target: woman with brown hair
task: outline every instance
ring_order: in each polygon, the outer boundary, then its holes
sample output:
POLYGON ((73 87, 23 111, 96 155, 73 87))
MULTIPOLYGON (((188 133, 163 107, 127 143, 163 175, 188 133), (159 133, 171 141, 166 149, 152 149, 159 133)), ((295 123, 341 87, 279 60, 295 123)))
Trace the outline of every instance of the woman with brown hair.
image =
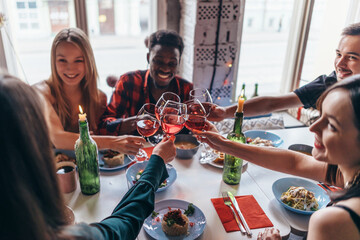
POLYGON ((0 133, 1 166, 0 171, 0 188, 2 192, 0 199, 0 238, 5 240, 44 239, 135 239, 141 229, 144 219, 150 215, 154 208, 155 192, 159 186, 168 176, 165 164, 171 161, 175 156, 175 147, 172 139, 166 139, 155 147, 149 162, 140 179, 125 195, 116 207, 111 215, 99 223, 86 224, 82 223, 70 226, 66 224, 64 212, 65 206, 57 181, 54 161, 50 161, 54 156, 45 117, 49 114, 43 114, 47 110, 43 105, 44 100, 39 93, 23 82, 11 76, 0 73, 0 133))
MULTIPOLYGON (((73 149, 79 132, 78 121, 79 105, 82 106, 87 115, 90 131, 96 134, 98 130, 97 126, 99 122, 100 117, 106 109, 106 96, 102 91, 97 88, 98 73, 96 67, 94 55, 88 38, 82 30, 75 28, 62 29, 55 37, 51 49, 51 75, 49 79, 33 86, 45 96, 47 101, 47 105, 51 127, 50 133, 52 141, 56 148, 67 149, 73 149)), ((93 135, 92 137, 97 143, 99 149, 109 148, 127 154, 135 154, 145 141, 143 138, 134 136, 101 136, 93 135)))
MULTIPOLYGON (((310 218, 307 240, 338 239, 360 239, 360 75, 354 75, 335 84, 323 93, 318 102, 318 107, 321 113, 320 117, 309 129, 315 134, 314 147, 311 156, 288 150, 273 148, 261 147, 233 142, 219 135, 213 125, 210 125, 211 131, 196 133, 201 136, 200 140, 204 141, 215 149, 244 159, 256 164, 267 168, 324 182, 344 188, 344 190, 331 194, 332 206, 316 211, 310 218)), ((266 230, 263 234, 259 234, 258 239, 281 239, 279 233, 273 230, 266 230)))

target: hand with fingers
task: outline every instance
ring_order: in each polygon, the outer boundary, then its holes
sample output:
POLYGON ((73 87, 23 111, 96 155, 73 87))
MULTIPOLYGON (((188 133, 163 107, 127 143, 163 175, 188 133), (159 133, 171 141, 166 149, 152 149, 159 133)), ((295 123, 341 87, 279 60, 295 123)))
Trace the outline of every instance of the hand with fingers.
POLYGON ((215 104, 212 104, 211 109, 210 115, 206 118, 210 121, 214 121, 216 122, 224 120, 226 117, 226 112, 225 108, 219 106, 215 104))
POLYGON ((169 163, 170 162, 175 158, 176 154, 176 148, 174 144, 175 136, 173 135, 168 138, 166 137, 158 144, 157 144, 153 150, 152 154, 158 155, 159 156, 163 159, 165 163, 169 163))
POLYGON ((134 155, 138 152, 140 148, 142 148, 146 141, 146 140, 141 137, 129 135, 124 135, 120 136, 114 137, 111 145, 111 149, 118 151, 125 154, 134 155))
POLYGON ((280 231, 278 229, 272 228, 266 228, 263 233, 261 232, 260 231, 257 237, 257 240, 281 240, 280 231))
POLYGON ((193 131, 193 133, 197 136, 199 141, 207 143, 210 147, 218 151, 221 151, 222 146, 222 142, 227 139, 225 138, 219 134, 215 126, 216 125, 214 125, 208 121, 206 123, 206 131, 193 131))

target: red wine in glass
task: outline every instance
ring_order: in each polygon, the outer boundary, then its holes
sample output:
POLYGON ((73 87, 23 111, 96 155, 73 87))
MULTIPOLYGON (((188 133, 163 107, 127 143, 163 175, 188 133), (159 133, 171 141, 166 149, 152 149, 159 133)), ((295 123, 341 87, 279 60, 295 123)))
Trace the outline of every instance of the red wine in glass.
POLYGON ((206 115, 209 116, 211 112, 212 103, 208 102, 203 102, 201 103, 204 108, 206 112, 206 115))
POLYGON ((161 116, 167 114, 175 114, 175 116, 178 112, 178 110, 171 107, 164 107, 166 108, 162 107, 164 108, 159 109, 161 108, 156 108, 155 111, 156 118, 160 121, 161 121, 161 116))
POLYGON ((187 128, 191 131, 193 129, 198 130, 200 131, 204 129, 206 121, 206 117, 201 115, 188 115, 188 119, 187 119, 185 124, 186 128, 187 128))
POLYGON ((155 107, 155 115, 158 121, 160 121, 161 120, 160 115, 161 110, 160 107, 155 107))
POLYGON ((145 137, 149 137, 155 134, 157 131, 159 127, 159 123, 157 121, 153 121, 149 119, 144 119, 146 120, 141 120, 137 121, 137 130, 141 135, 145 137))
POLYGON ((176 134, 182 130, 184 126, 185 122, 185 121, 184 117, 180 115, 170 114, 164 114, 162 118, 161 124, 163 131, 167 134, 172 135, 176 134))
POLYGON ((160 122, 161 116, 162 109, 168 100, 170 100, 176 102, 181 102, 180 98, 177 94, 170 92, 164 92, 160 98, 158 100, 155 106, 155 113, 156 117, 160 122))
POLYGON ((196 88, 192 90, 191 90, 189 94, 190 95, 190 99, 196 99, 200 101, 206 111, 206 114, 208 117, 211 111, 212 99, 210 94, 208 90, 204 88, 196 88))

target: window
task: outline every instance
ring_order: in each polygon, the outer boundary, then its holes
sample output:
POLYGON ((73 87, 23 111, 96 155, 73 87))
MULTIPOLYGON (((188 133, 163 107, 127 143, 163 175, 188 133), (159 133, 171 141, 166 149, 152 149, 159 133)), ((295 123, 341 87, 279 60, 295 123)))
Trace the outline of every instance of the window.
MULTIPOLYGON (((146 54, 147 50, 144 44, 144 38, 156 29, 150 23, 151 9, 155 9, 152 5, 156 4, 156 0, 84 0, 86 7, 88 30, 89 37, 93 48, 100 77, 99 87, 110 97, 112 90, 105 82, 107 75, 114 75, 119 76, 128 71, 147 68, 146 54)), ((0 6, 5 3, 6 9, 12 9, 5 13, 10 20, 8 25, 11 29, 13 43, 19 58, 12 56, 11 62, 15 66, 11 69, 18 67, 18 73, 14 72, 22 79, 26 79, 31 84, 47 79, 50 74, 50 49, 54 37, 62 28, 76 27, 75 7, 74 2, 79 0, 27 0, 21 1, 5 0, 0 2, 0 6), (41 65, 41 71, 38 70, 41 65)), ((77 15, 81 17, 83 12, 83 8, 77 15)), ((5 47, 9 49, 10 45, 5 47)))
MULTIPOLYGON (((313 80, 320 75, 325 74, 329 74, 334 70, 333 63, 341 32, 344 27, 351 23, 359 21, 358 16, 359 3, 351 0, 337 1, 316 0, 313 5, 309 31, 304 30, 304 35, 308 34, 305 50, 297 57, 290 48, 296 40, 293 35, 295 30, 297 34, 301 29, 296 29, 297 25, 294 17, 301 18, 301 9, 296 4, 300 2, 288 0, 269 1, 261 0, 256 1, 246 1, 244 19, 245 22, 256 16, 254 20, 254 27, 250 28, 248 25, 243 29, 238 72, 236 86, 236 97, 240 94, 242 84, 246 83, 246 95, 251 96, 254 90, 255 83, 259 83, 259 95, 275 95, 297 87, 297 82, 299 77, 291 78, 288 69, 291 69, 289 63, 298 58, 299 65, 300 86, 301 86, 313 80), (265 22, 267 16, 269 20, 267 30, 261 23, 265 22)), ((309 19, 303 19, 304 22, 309 19)))
POLYGON ((144 44, 144 40, 153 30, 149 20, 152 0, 133 0, 129 1, 109 0, 100 0, 96 1, 88 0, 86 2, 88 28, 90 39, 94 52, 96 58, 96 62, 100 78, 99 88, 105 92, 109 99, 112 93, 112 89, 106 85, 106 77, 110 75, 118 76, 129 71, 147 68, 147 63, 146 56, 147 50, 144 44))
POLYGON ((346 20, 346 16, 348 13, 350 0, 345 0, 340 2, 336 1, 317 0, 315 2, 309 34, 304 60, 301 77, 300 86, 301 86, 313 80, 317 77, 324 74, 328 75, 335 69, 333 64, 335 56, 335 51, 338 45, 342 29, 347 25, 346 20))
POLYGON ((28 28, 28 24, 26 23, 20 23, 19 26, 20 24, 20 29, 27 29, 28 28))
POLYGON ((39 23, 31 23, 31 28, 34 29, 39 29, 39 23))
POLYGON ((36 2, 28 2, 29 9, 30 8, 37 8, 36 2))
POLYGON ((274 22, 274 18, 270 18, 269 21, 269 25, 268 23, 269 28, 273 27, 274 22))
POLYGON ((36 13, 30 13, 29 16, 30 18, 34 19, 38 18, 38 14, 36 13))
POLYGON ((16 5, 18 9, 22 9, 25 8, 25 2, 17 2, 16 5))
POLYGON ((28 14, 26 13, 20 13, 18 15, 20 20, 21 19, 27 19, 28 18, 28 14))
POLYGON ((250 18, 246 21, 248 21, 248 27, 251 28, 253 23, 253 19, 251 18, 250 18))
POLYGON ((294 0, 285 0, 271 1, 256 0, 252 1, 246 1, 245 7, 244 22, 249 23, 243 29, 238 71, 236 87, 236 96, 240 95, 242 84, 246 83, 246 96, 249 97, 253 94, 255 83, 259 83, 258 90, 259 95, 270 95, 280 92, 282 73, 286 55, 287 46, 289 38, 289 31, 294 4, 294 0), (271 18, 266 17, 271 15, 271 18), (275 19, 278 19, 277 24, 275 19), (250 27, 249 22, 252 23, 250 27), (274 26, 270 27, 272 23, 274 26))

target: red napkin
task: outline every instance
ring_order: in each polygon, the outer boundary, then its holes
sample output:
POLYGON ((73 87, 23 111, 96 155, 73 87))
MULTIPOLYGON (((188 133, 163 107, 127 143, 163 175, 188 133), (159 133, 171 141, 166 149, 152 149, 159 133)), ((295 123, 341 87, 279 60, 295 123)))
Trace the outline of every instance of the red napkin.
MULTIPOLYGON (((150 147, 142 148, 147 154, 150 159, 150 157, 154 148, 154 146, 150 147)), ((132 163, 127 166, 128 169, 131 165, 132 165, 136 163, 136 161, 133 161, 132 163)), ((137 159, 137 161, 143 161, 146 159, 144 158, 141 158, 137 159)))
POLYGON ((150 147, 143 148, 143 149, 147 154, 150 159, 150 157, 154 148, 154 146, 150 147))
POLYGON ((318 186, 319 186, 325 190, 325 191, 329 191, 329 190, 333 192, 335 192, 343 189, 335 186, 329 185, 328 185, 324 183, 319 183, 318 186))
MULTIPOLYGON (((257 202, 255 198, 251 195, 246 195, 244 196, 237 196, 235 197, 241 211, 250 229, 263 228, 268 227, 272 227, 273 225, 262 209, 257 202)), ((227 232, 240 231, 232 212, 230 208, 224 204, 223 198, 215 198, 211 200, 220 219, 226 231, 227 232)))

